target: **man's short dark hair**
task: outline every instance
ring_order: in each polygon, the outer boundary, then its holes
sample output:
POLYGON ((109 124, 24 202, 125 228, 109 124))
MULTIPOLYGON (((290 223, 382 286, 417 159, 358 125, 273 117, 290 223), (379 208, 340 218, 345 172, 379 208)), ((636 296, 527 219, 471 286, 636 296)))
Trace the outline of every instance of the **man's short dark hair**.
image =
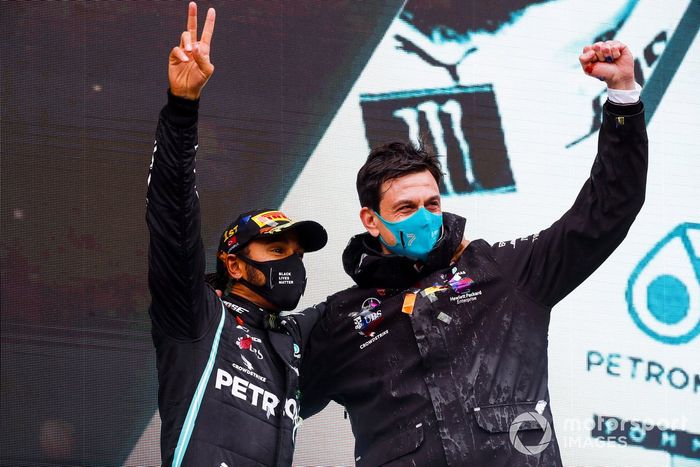
POLYGON ((365 163, 359 171, 357 177, 356 185, 360 202, 363 207, 368 207, 378 212, 382 194, 381 189, 384 182, 402 177, 406 175, 427 170, 431 173, 439 186, 443 175, 440 163, 434 153, 421 142, 420 145, 398 141, 394 141, 375 148, 370 153, 365 163))

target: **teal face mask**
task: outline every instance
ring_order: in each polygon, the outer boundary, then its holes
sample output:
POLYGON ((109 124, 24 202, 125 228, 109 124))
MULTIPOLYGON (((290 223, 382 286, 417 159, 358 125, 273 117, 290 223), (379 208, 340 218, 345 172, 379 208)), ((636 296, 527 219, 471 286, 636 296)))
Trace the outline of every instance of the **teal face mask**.
POLYGON ((418 260, 425 261, 429 252, 433 249, 440 236, 442 227, 442 214, 433 214, 424 207, 420 207, 415 213, 403 220, 396 222, 390 222, 382 218, 375 210, 375 213, 382 221, 387 229, 393 234, 397 241, 395 245, 388 245, 380 235, 380 241, 394 254, 407 257, 418 260))

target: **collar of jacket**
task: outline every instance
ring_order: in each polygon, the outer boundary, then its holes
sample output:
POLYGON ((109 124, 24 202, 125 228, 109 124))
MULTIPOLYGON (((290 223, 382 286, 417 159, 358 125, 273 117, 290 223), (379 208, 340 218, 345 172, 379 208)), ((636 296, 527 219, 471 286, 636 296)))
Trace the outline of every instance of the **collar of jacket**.
POLYGON ((251 302, 248 300, 233 294, 228 294, 222 298, 224 306, 236 316, 240 318, 246 324, 255 328, 276 330, 280 330, 279 322, 279 318, 277 314, 268 311, 251 302))
POLYGON ((361 288, 404 288, 412 286, 421 278, 439 269, 448 267, 452 258, 463 239, 466 221, 463 217, 451 213, 443 212, 443 234, 433 250, 429 254, 425 263, 396 255, 382 253, 379 240, 368 233, 359 234, 352 237, 343 254, 343 263, 345 271, 355 282, 361 288))

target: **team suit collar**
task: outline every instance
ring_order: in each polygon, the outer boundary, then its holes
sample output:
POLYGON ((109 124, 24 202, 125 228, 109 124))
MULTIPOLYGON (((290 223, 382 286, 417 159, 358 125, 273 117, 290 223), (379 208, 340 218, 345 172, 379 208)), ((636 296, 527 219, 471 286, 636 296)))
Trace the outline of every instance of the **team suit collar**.
POLYGON ((382 253, 380 240, 366 232, 352 237, 343 254, 343 264, 345 271, 355 282, 361 288, 404 288, 412 286, 421 278, 435 271, 449 266, 455 253, 463 240, 466 219, 453 213, 443 212, 443 231, 441 237, 434 248, 429 254, 425 262, 413 260, 406 257, 382 253))

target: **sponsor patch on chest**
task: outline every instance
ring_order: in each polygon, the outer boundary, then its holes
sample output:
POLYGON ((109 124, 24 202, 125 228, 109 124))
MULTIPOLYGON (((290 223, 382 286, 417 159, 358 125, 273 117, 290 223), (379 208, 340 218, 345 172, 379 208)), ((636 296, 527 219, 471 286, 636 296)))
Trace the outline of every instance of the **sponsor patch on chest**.
MULTIPOLYGON (((277 415, 276 410, 280 402, 280 398, 273 393, 253 383, 242 377, 232 374, 224 369, 218 368, 215 381, 215 389, 220 390, 228 389, 233 397, 247 402, 252 406, 257 407, 265 413, 267 418, 273 417, 277 415)), ((282 413, 296 422, 298 414, 298 405, 295 399, 290 398, 285 401, 282 413)))
POLYGON ((459 305, 476 301, 478 297, 482 295, 482 291, 478 289, 478 291, 462 293, 462 294, 450 297, 450 302, 452 302, 459 305))
POLYGON ((381 303, 379 299, 372 297, 365 299, 359 311, 352 312, 348 314, 348 317, 352 319, 356 331, 361 335, 367 337, 373 337, 378 329, 379 325, 383 320, 382 312, 380 308, 381 303))
POLYGON ((466 272, 455 267, 451 270, 452 276, 447 282, 450 288, 455 295, 450 295, 449 300, 451 303, 459 305, 474 302, 482 295, 482 290, 475 290, 475 282, 472 278, 468 276, 466 272))
POLYGON ((256 344, 261 344, 261 340, 258 338, 250 335, 246 333, 246 335, 238 337, 236 341, 236 344, 240 350, 248 351, 252 353, 257 359, 261 360, 264 358, 262 353, 256 344))

